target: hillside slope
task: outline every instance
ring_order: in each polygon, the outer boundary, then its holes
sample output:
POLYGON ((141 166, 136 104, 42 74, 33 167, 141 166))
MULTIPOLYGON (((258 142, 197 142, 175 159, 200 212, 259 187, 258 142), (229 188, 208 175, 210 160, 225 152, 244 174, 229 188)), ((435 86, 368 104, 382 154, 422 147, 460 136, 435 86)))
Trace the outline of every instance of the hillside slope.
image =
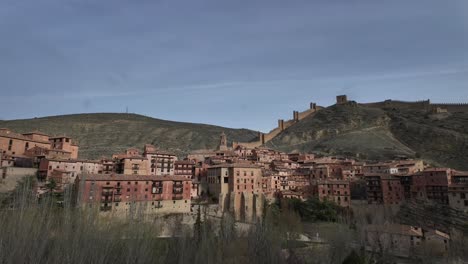
POLYGON ((101 157, 103 155, 109 156, 130 147, 143 148, 144 144, 154 144, 162 149, 172 151, 179 155, 183 155, 192 150, 210 148, 215 148, 219 141, 220 134, 224 131, 230 141, 250 141, 257 137, 257 132, 245 129, 232 129, 209 125, 177 122, 162 120, 134 114, 77 114, 73 115, 57 116, 22 120, 0 121, 0 127, 5 127, 21 133, 37 130, 53 135, 67 135, 77 140, 80 147, 80 157, 92 159, 101 157))
POLYGON ((319 111, 315 116, 305 119, 284 131, 271 141, 267 143, 267 146, 286 151, 293 151, 310 152, 358 157, 362 159, 389 159, 402 155, 409 157, 420 157, 436 165, 447 166, 464 170, 468 170, 468 114, 460 113, 432 115, 414 110, 399 110, 364 107, 353 103, 343 105, 335 105, 319 111))

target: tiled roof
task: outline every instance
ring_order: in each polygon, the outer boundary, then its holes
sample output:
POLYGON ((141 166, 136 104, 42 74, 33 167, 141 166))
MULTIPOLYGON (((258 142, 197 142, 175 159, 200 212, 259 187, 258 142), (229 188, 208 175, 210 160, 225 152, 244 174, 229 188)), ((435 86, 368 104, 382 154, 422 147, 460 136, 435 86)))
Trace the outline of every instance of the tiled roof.
POLYGON ((262 168, 256 165, 243 163, 225 163, 217 165, 209 167, 212 168, 257 168, 259 169, 262 168))
POLYGON ((25 133, 22 135, 30 135, 35 134, 45 136, 50 137, 49 135, 39 131, 36 130, 31 132, 25 133))
POLYGON ((4 137, 13 139, 17 139, 32 142, 34 142, 46 144, 50 144, 50 142, 48 141, 36 140, 32 140, 34 139, 25 136, 21 134, 13 132, 9 130, 3 129, 1 129, 0 132, 0 137, 4 137))
POLYGON ((422 229, 420 228, 417 229, 411 226, 406 225, 392 224, 386 224, 382 225, 370 225, 367 227, 367 231, 374 232, 379 232, 383 233, 396 234, 410 236, 417 236, 422 237, 423 235, 422 229))

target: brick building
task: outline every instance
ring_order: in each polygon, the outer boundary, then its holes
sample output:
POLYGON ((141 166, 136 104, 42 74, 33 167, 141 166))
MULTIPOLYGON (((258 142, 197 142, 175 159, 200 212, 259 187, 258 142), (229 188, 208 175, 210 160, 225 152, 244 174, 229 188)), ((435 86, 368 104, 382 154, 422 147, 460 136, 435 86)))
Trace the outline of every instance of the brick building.
POLYGON ((190 194, 191 184, 191 180, 183 177, 166 175, 167 176, 143 175, 128 175, 106 174, 93 174, 89 175, 83 175, 79 180, 79 184, 76 185, 78 189, 78 201, 81 206, 97 204, 102 212, 113 212, 124 215, 130 212, 133 208, 146 214, 163 213, 189 213, 191 209, 190 194))
POLYGON ((374 174, 365 176, 367 183, 367 195, 368 203, 371 204, 396 205, 400 205, 403 200, 404 202, 404 191, 399 178, 391 175, 385 174, 374 174))
POLYGON ((421 172, 425 179, 426 183, 426 189, 427 197, 429 200, 443 204, 449 204, 448 191, 448 187, 452 181, 452 175, 454 171, 450 169, 446 168, 429 168, 421 172))
POLYGON ((351 201, 350 182, 345 180, 329 179, 323 180, 311 180, 311 185, 312 195, 316 197, 321 201, 327 200, 335 202, 338 205, 344 207, 349 207, 351 201))

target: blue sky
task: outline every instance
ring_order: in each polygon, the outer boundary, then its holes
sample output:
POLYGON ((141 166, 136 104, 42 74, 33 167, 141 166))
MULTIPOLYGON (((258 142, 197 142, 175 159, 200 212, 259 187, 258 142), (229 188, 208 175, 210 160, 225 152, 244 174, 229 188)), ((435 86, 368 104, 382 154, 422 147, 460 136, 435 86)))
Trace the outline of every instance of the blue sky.
POLYGON ((264 0, 153 0, 0 0, 0 120, 86 112, 124 112, 127 106, 131 112, 169 120, 205 123, 266 131, 275 126, 278 118, 290 119, 293 110, 305 110, 311 101, 324 105, 332 104, 336 95, 345 93, 352 99, 362 102, 380 101, 388 98, 404 100, 430 99, 435 102, 468 102, 468 0, 396 0, 382 1, 368 0, 304 1, 264 0))

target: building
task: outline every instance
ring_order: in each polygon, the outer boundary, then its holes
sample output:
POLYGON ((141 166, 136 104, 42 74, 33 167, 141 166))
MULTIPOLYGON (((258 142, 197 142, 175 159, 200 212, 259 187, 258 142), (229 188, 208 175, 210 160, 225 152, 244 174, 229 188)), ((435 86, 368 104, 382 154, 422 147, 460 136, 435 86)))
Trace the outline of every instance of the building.
POLYGON ((415 227, 406 225, 392 224, 385 224, 383 225, 369 225, 365 228, 366 238, 366 249, 370 251, 390 254, 401 257, 406 257, 413 256, 420 247, 423 241, 423 230, 419 227, 415 227))
POLYGON ((400 205, 404 199, 404 191, 399 178, 388 174, 375 174, 365 176, 367 184, 367 195, 368 203, 371 204, 396 205, 400 205))
POLYGON ((178 160, 175 154, 160 150, 155 147, 155 146, 147 144, 144 148, 143 156, 148 160, 149 164, 149 170, 148 175, 174 175, 174 163, 178 160))
POLYGON ((452 179, 452 175, 454 171, 448 168, 429 168, 420 173, 425 177, 427 198, 432 201, 439 203, 448 205, 449 203, 448 190, 448 186, 451 185, 452 179))
POLYGON ((13 132, 5 128, 0 128, 0 149, 2 149, 3 154, 11 156, 31 156, 36 151, 41 151, 36 148, 42 149, 42 153, 38 153, 41 155, 57 155, 65 158, 76 159, 78 158, 78 151, 79 149, 77 145, 73 143, 71 138, 63 136, 64 137, 50 137, 43 133, 37 131, 23 134, 13 132), (37 149, 32 151, 27 151, 33 148, 37 149), (49 150, 49 152, 43 151, 45 150, 49 150), (51 151, 55 149, 55 152, 51 151))
MULTIPOLYGON (((42 159, 39 166, 39 171, 38 178, 41 180, 49 180, 51 175, 56 171, 60 172, 62 177, 67 177, 60 181, 66 183, 73 183, 79 175, 84 174, 95 174, 102 173, 102 165, 100 161, 82 160, 73 160, 51 159, 42 159)), ((59 174, 55 173, 54 175, 56 179, 59 174)))
POLYGON ((338 205, 344 207, 349 207, 350 205, 351 199, 350 182, 345 180, 326 179, 324 180, 311 180, 312 195, 322 201, 326 200, 335 202, 338 205))
POLYGON ((426 179, 424 175, 420 173, 416 173, 418 174, 406 175, 398 176, 399 179, 404 191, 404 196, 405 200, 426 200, 427 198, 426 187, 426 179))
POLYGON ((79 147, 75 144, 73 143, 71 138, 69 137, 64 136, 61 136, 57 137, 50 137, 49 140, 53 149, 56 149, 65 151, 71 153, 71 159, 78 159, 78 151, 79 147))
POLYGON ((454 209, 459 210, 464 212, 468 212, 468 172, 454 172, 452 176, 452 182, 448 189, 449 206, 454 209))
POLYGON ((210 167, 207 172, 208 194, 218 199, 221 212, 230 211, 234 213, 236 219, 242 221, 252 221, 262 214, 263 204, 262 172, 260 167, 254 165, 241 163, 233 164, 222 164, 210 167))
POLYGON ((93 174, 81 176, 77 185, 78 195, 78 202, 83 207, 97 205, 102 212, 112 212, 118 215, 124 216, 134 212, 140 212, 145 215, 149 215, 161 213, 165 214, 174 213, 190 213, 191 207, 190 193, 191 185, 191 180, 183 177, 167 175, 163 176, 149 175, 129 175, 107 174, 93 174))
POLYGON ((20 134, 16 133, 4 128, 0 128, 0 149, 2 149, 4 155, 13 156, 19 155, 23 155, 29 149, 36 146, 48 149, 50 149, 51 145, 49 141, 49 137, 38 132, 34 133, 20 134))
POLYGON ((194 171, 195 163, 191 161, 187 160, 183 160, 181 161, 175 161, 174 164, 174 175, 178 176, 187 177, 185 178, 193 179, 193 175, 194 171))
POLYGON ((336 97, 336 102, 337 100, 336 104, 340 105, 342 104, 346 104, 348 102, 347 95, 340 95, 336 97))

